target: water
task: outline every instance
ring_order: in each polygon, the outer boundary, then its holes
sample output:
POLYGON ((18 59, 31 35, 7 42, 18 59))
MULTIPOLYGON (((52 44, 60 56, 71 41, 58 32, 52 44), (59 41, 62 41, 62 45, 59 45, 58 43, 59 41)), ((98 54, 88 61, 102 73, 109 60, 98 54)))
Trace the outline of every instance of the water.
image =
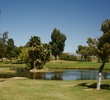
MULTIPOLYGON (((36 79, 41 78, 39 79, 53 80, 94 80, 98 79, 98 70, 69 70, 65 71, 55 72, 53 70, 53 72, 39 73, 39 74, 37 73, 33 73, 33 78, 36 79)), ((102 80, 103 79, 110 79, 110 72, 103 72, 102 80)))
MULTIPOLYGON (((44 72, 39 72, 33 73, 28 71, 24 69, 16 69, 17 71, 16 73, 10 74, 11 73, 3 74, 4 73, 0 74, 0 78, 4 78, 19 77, 26 77, 32 79, 38 79, 53 80, 96 80, 98 77, 98 70, 68 70, 58 71, 44 72)), ((103 79, 110 79, 110 72, 103 72, 102 80, 103 79)))

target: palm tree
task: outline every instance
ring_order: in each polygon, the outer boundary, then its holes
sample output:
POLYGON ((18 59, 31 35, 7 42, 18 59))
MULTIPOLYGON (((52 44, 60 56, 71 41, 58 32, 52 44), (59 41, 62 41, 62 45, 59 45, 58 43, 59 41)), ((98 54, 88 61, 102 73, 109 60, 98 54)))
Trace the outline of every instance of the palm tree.
POLYGON ((29 40, 28 45, 31 47, 35 47, 41 45, 41 42, 40 37, 36 36, 31 36, 31 38, 29 40))
POLYGON ((42 69, 47 61, 49 61, 50 55, 50 46, 47 44, 42 44, 40 38, 37 36, 31 36, 31 39, 30 37, 29 41, 27 45, 29 46, 29 62, 31 66, 31 69, 35 68, 42 69))
POLYGON ((41 44, 41 42, 40 37, 36 36, 31 36, 31 38, 30 38, 28 43, 27 44, 28 48, 29 46, 29 60, 31 68, 31 69, 36 68, 36 64, 39 65, 37 64, 39 60, 38 59, 38 54, 37 54, 39 50, 36 49, 40 49, 39 48, 41 44), (36 51, 37 51, 37 52, 36 53, 36 51))

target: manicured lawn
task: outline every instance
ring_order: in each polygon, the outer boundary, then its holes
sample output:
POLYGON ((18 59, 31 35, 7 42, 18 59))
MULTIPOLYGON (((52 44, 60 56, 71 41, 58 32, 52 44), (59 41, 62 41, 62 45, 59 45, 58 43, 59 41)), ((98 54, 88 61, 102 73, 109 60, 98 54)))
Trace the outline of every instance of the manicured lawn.
MULTIPOLYGON (((99 68, 101 64, 102 63, 92 62, 79 62, 75 61, 77 62, 71 61, 51 61, 47 63, 46 66, 50 68, 68 68, 72 69, 76 68, 81 69, 99 69, 99 68)), ((109 68, 110 64, 110 63, 106 63, 105 68, 106 69, 110 69, 110 66, 109 68)))
MULTIPOLYGON (((37 80, 16 78, 10 78, 6 79, 0 79, 0 100, 109 100, 110 98, 110 80, 103 80, 101 90, 96 90, 96 86, 97 80, 84 80, 68 81, 42 80, 37 80)), ((46 67, 51 68, 87 68, 87 69, 91 68, 98 69, 101 64, 102 63, 90 62, 75 62, 67 61, 57 61, 55 62, 51 61, 46 64, 46 67)), ((0 73, 4 72, 5 73, 11 73, 11 72, 15 73, 16 72, 12 69, 15 68, 25 68, 26 66, 26 64, 6 64, 0 63, 0 73)), ((106 68, 108 69, 110 65, 110 63, 107 63, 105 67, 106 68)))
MULTIPOLYGON (((77 62, 71 61, 62 61, 58 60, 56 61, 51 61, 46 63, 46 67, 50 69, 99 69, 99 68, 101 64, 102 63, 92 62, 79 62, 75 61, 77 62)), ((10 64, 0 63, 0 73, 15 72, 14 70, 13 72, 13 68, 25 68, 26 66, 26 64, 12 64, 8 63, 10 64)), ((110 71, 110 66, 109 68, 110 64, 110 63, 106 63, 105 67, 103 68, 105 69, 109 69, 110 71)))
MULTIPOLYGON (((110 86, 105 89, 97 90, 90 84, 93 84, 97 82, 96 80, 86 80, 68 81, 55 81, 39 80, 21 79, 0 79, 0 100, 109 100, 110 98, 110 90, 107 90, 110 89, 110 86), (89 87, 91 85, 92 88, 89 88, 84 85, 85 86, 81 86, 77 84, 84 84, 87 83, 89 87)), ((109 85, 110 84, 110 80, 104 80, 103 79, 102 84, 106 84, 105 83, 109 85)))
POLYGON ((0 73, 13 73, 17 72, 13 69, 20 68, 25 68, 26 66, 26 64, 14 64, 8 63, 10 64, 0 63, 0 73))
POLYGON ((8 67, 13 68, 14 67, 21 68, 25 68, 26 66, 25 62, 24 64, 14 64, 8 63, 8 64, 1 62, 0 63, 0 68, 3 67, 8 67))

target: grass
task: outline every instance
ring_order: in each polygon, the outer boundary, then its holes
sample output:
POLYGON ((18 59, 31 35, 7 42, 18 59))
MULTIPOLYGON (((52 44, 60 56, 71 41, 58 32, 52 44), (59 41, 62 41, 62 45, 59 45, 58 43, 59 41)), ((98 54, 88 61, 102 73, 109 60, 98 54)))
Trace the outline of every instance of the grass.
MULTIPOLYGON (((68 81, 64 81, 46 80, 38 80, 26 79, 14 78, 2 79, 1 77, 0 82, 0 100, 109 100, 110 98, 110 80, 103 80, 102 83, 101 90, 96 90, 96 86, 97 80, 84 80, 68 81)), ((91 68, 98 69, 101 64, 102 63, 90 62, 77 62, 67 61, 57 61, 54 63, 53 61, 46 63, 46 67, 51 68, 87 68, 87 69, 91 68)), ((12 68, 25 68, 26 65, 24 64, 6 64, 0 63, 0 73, 5 72, 13 72, 12 68)), ((107 63, 105 67, 107 69, 109 69, 110 63, 107 63)))
MULTIPOLYGON (((46 67, 50 69, 99 69, 99 68, 101 64, 102 63, 92 62, 80 62, 74 61, 76 62, 72 61, 64 61, 58 60, 56 61, 51 61, 46 63, 46 67)), ((12 69, 14 68, 25 68, 26 66, 26 64, 13 64, 9 63, 7 64, 0 62, 0 73, 3 73, 1 72, 5 73, 9 72, 7 73, 13 72, 11 73, 16 72, 12 69)), ((103 68, 106 69, 110 70, 110 66, 109 68, 110 64, 110 63, 106 63, 105 67, 103 68)))
POLYGON ((15 73, 17 72, 13 69, 20 68, 25 68, 26 66, 26 64, 15 64, 7 63, 9 64, 1 63, 0 61, 0 73, 5 73, 3 74, 8 73, 15 73))
MULTIPOLYGON (((105 89, 97 90, 93 87, 89 88, 85 85, 79 85, 77 84, 81 84, 85 83, 89 85, 90 85, 97 82, 96 80, 88 80, 66 81, 58 81, 36 80, 24 79, 26 80, 20 79, 0 79, 0 100, 109 100, 110 98, 110 92, 109 88, 105 89)), ((104 80, 103 79, 102 84, 108 83, 106 84, 110 84, 110 80, 104 80)))
MULTIPOLYGON (((54 68, 67 69, 65 68, 70 69, 99 69, 100 65, 101 65, 101 63, 93 62, 79 62, 75 61, 77 62, 71 61, 57 61, 53 62, 55 61, 51 61, 47 63, 46 66, 50 68, 54 68)), ((106 63, 105 67, 103 68, 106 69, 110 69, 109 65, 110 67, 110 63, 106 63)))

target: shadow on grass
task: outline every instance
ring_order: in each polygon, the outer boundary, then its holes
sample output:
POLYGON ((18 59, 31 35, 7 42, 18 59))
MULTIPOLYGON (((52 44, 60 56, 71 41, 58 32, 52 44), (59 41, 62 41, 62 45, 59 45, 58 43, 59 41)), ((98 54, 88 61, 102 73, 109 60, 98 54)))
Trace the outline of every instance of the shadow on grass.
POLYGON ((4 82, 6 80, 0 80, 0 82, 4 82))
MULTIPOLYGON (((87 84, 89 83, 80 83, 82 84, 77 84, 80 86, 90 88, 96 89, 97 85, 97 83, 87 84)), ((110 84, 102 84, 101 86, 101 90, 102 89, 110 90, 110 84)))

